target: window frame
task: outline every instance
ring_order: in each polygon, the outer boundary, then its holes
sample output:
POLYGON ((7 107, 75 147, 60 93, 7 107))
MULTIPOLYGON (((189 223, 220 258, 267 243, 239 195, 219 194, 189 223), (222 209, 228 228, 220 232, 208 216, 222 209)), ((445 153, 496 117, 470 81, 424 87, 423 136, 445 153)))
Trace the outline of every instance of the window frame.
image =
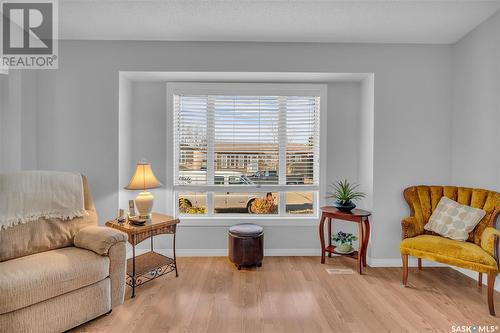
MULTIPOLYGON (((173 195, 169 195, 167 206, 173 208, 174 216, 182 217, 183 220, 212 220, 217 219, 225 221, 247 219, 263 222, 267 220, 274 222, 285 219, 304 221, 308 226, 319 217, 319 208, 323 204, 326 191, 325 183, 327 142, 326 138, 327 110, 327 84, 286 83, 226 83, 171 82, 167 84, 167 129, 167 166, 169 171, 167 177, 167 185, 173 195), (200 185, 174 185, 174 160, 175 156, 174 137, 174 95, 198 95, 283 96, 320 96, 319 115, 319 128, 318 185, 299 185, 257 184, 254 188, 247 185, 200 185), (215 192, 259 193, 278 192, 279 213, 275 215, 263 215, 239 213, 214 213, 214 197, 215 192), (307 215, 286 214, 285 192, 313 192, 313 214, 307 215), (179 192, 201 192, 207 194, 207 214, 179 214, 179 192)), ((286 166, 286 151, 280 144, 280 161, 284 159, 285 163, 280 163, 280 174, 286 178, 282 165, 286 166)), ((209 169, 214 169, 213 162, 207 159, 207 173, 209 168, 208 163, 212 164, 209 169)), ((206 221, 199 225, 207 225, 206 221)), ((281 128, 280 133, 285 132, 281 128)))

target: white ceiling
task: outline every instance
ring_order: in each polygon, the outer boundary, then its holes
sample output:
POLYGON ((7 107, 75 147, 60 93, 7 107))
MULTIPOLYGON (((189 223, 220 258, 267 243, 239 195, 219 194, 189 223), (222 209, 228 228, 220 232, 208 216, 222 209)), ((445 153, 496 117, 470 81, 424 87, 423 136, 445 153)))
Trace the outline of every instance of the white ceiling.
POLYGON ((240 0, 192 0, 188 1, 176 0, 152 1, 135 0, 59 0, 60 39, 106 40, 161 40, 184 41, 252 41, 287 42, 357 42, 380 43, 454 43, 494 13, 500 8, 500 0, 455 0, 435 1, 396 0, 388 1, 376 0, 364 1, 352 0, 348 1, 280 0, 262 1, 240 0))

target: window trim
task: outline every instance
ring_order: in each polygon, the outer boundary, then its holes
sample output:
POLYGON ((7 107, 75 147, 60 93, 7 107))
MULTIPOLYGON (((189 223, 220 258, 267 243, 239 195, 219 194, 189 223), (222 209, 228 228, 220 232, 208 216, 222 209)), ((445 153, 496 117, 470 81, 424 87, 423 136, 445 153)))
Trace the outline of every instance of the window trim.
MULTIPOLYGON (((171 190, 167 198, 167 207, 173 211, 175 216, 181 217, 193 225, 198 225, 195 221, 204 221, 200 225, 226 225, 229 220, 257 220, 265 225, 286 224, 286 221, 275 223, 279 220, 288 219, 300 222, 300 225, 309 225, 319 217, 320 206, 324 204, 326 189, 325 183, 327 142, 326 137, 327 111, 327 84, 279 83, 228 83, 170 82, 166 84, 167 97, 167 144, 167 170, 173 170, 167 173, 167 182, 166 187, 171 190), (219 185, 174 185, 174 122, 174 98, 175 94, 188 95, 231 95, 252 96, 279 95, 298 96, 320 96, 319 160, 319 185, 259 185, 250 189, 242 185, 226 186, 222 189, 219 185), (243 192, 278 192, 279 196, 278 204, 281 214, 275 215, 256 215, 223 213, 225 214, 206 214, 194 215, 178 214, 178 193, 183 191, 196 192, 207 192, 207 212, 213 212, 213 193, 222 191, 226 192, 236 191, 243 192), (295 191, 302 192, 315 191, 313 202, 314 214, 303 216, 286 214, 285 191, 295 191), (207 220, 216 220, 216 218, 227 222, 217 223, 207 223, 207 220)), ((280 159, 282 154, 287 155, 285 150, 280 148, 280 159)), ((207 172, 209 168, 208 163, 214 164, 207 159, 207 172)), ((278 173, 285 176, 283 172, 278 173)), ((210 169, 214 168, 210 165, 210 169)))

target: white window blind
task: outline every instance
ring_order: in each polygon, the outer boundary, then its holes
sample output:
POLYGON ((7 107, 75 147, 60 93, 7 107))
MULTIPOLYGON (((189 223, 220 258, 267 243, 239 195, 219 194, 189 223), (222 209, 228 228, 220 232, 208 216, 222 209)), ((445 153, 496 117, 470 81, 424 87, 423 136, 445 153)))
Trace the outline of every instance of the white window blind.
POLYGON ((193 217, 252 214, 252 218, 270 216, 300 216, 306 218, 317 215, 320 185, 320 98, 326 94, 323 87, 312 85, 279 85, 176 83, 167 90, 172 98, 173 106, 173 185, 177 214, 193 217))
MULTIPOLYGON (((277 97, 273 96, 214 96, 210 98, 214 101, 214 109, 208 112, 214 119, 214 166, 215 172, 221 174, 228 170, 249 174, 260 172, 277 172, 279 165, 279 102, 277 97), (230 161, 229 166, 223 163, 228 157, 230 161)), ((277 173, 275 177, 261 177, 259 184, 278 184, 277 173)))
POLYGON ((319 97, 286 97, 286 171, 287 169, 286 178, 287 184, 313 184, 317 185, 319 181, 319 116, 319 97))
POLYGON ((266 185, 318 185, 319 179, 319 97, 309 96, 236 96, 208 95, 204 96, 182 95, 174 95, 174 149, 175 153, 174 174, 174 185, 205 185, 222 184, 216 181, 216 175, 231 172, 238 172, 249 177, 253 181, 245 185, 259 184, 266 185))
POLYGON ((175 184, 207 184, 207 160, 208 146, 207 141, 208 137, 207 133, 208 101, 208 96, 182 96, 174 95, 174 155, 175 153, 174 174, 175 184), (189 181, 182 176, 185 171, 191 171, 189 181))

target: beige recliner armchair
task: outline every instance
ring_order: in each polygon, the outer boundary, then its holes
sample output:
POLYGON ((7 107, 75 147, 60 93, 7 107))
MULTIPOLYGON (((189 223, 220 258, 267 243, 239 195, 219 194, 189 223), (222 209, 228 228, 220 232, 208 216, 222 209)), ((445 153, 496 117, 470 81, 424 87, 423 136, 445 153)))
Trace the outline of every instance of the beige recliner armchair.
POLYGON ((111 228, 97 226, 97 217, 86 178, 82 175, 84 191, 85 208, 89 215, 66 221, 55 219, 44 219, 0 230, 0 332, 61 332, 79 325, 109 312, 124 301, 126 250, 127 235, 111 228))

